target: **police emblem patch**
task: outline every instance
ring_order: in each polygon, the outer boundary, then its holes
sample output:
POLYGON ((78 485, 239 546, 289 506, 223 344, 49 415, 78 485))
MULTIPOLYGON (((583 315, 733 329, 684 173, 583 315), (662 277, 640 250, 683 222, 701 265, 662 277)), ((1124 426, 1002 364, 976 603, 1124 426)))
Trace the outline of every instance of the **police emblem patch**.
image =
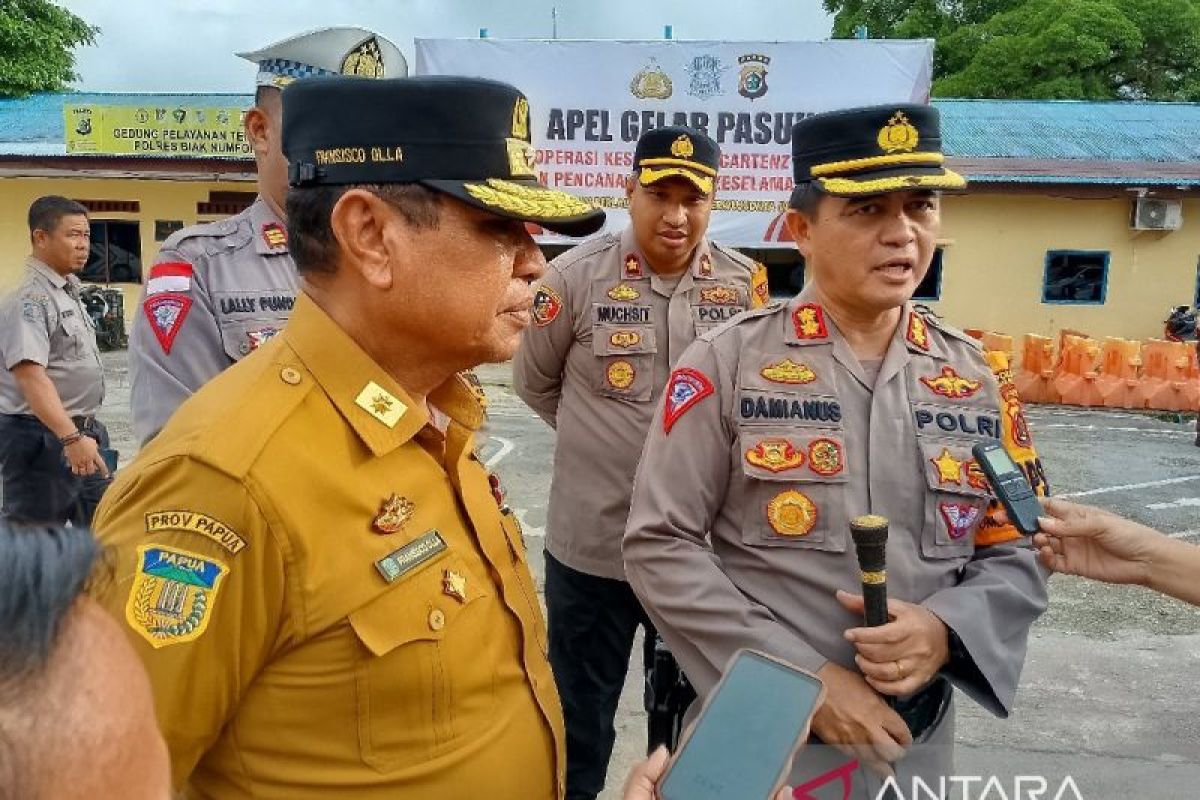
POLYGON ((793 361, 789 357, 783 360, 769 364, 761 369, 760 373, 765 379, 777 383, 791 385, 802 385, 814 382, 817 378, 816 374, 807 365, 793 361))
POLYGON ((644 274, 640 260, 636 254, 630 254, 624 259, 623 277, 629 279, 638 279, 642 278, 644 274))
POLYGON ((22 318, 27 322, 36 324, 42 322, 46 319, 46 312, 43 306, 39 302, 27 298, 22 300, 21 307, 21 312, 22 318))
POLYGON ((926 321, 919 314, 914 311, 910 311, 906 336, 906 340, 915 347, 923 351, 928 352, 930 348, 930 343, 926 321))
POLYGON ((767 69, 771 60, 769 56, 758 54, 746 54, 739 57, 738 61, 740 65, 738 94, 753 101, 765 95, 768 89, 767 80, 767 69))
POLYGON ((155 648, 192 641, 202 635, 205 630, 223 578, 228 572, 227 566, 220 561, 175 548, 145 545, 137 547, 138 568, 126 606, 126 618, 131 627, 155 648))
POLYGON ((917 129, 911 125, 905 114, 898 111, 878 133, 877 142, 881 150, 889 154, 900 152, 911 152, 916 148, 919 142, 919 135, 917 129))
POLYGON ((809 446, 809 467, 815 473, 824 477, 831 477, 841 472, 844 467, 843 451, 840 443, 829 438, 820 438, 812 441, 809 446))
POLYGON ((739 301, 739 293, 737 289, 733 287, 723 286, 715 286, 701 289, 699 299, 701 304, 725 305, 736 305, 739 301))
POLYGON ((377 532, 383 534, 391 534, 402 530, 405 524, 410 522, 415 511, 415 504, 410 500, 393 492, 389 497, 384 500, 378 513, 372 522, 372 528, 377 532))
POLYGON ((286 248, 288 241, 286 231, 278 222, 267 222, 262 225, 262 233, 263 239, 268 248, 275 250, 286 248))
POLYGON ((671 154, 676 158, 687 159, 692 157, 695 151, 694 146, 689 136, 685 134, 680 134, 672 143, 670 147, 671 154))
POLYGON ((609 385, 614 388, 622 390, 627 389, 632 385, 636 377, 636 371, 632 365, 627 361, 620 360, 610 363, 606 370, 606 379, 609 385))
POLYGON ((719 95, 723 93, 721 82, 722 74, 728 69, 717 56, 709 55, 701 55, 693 58, 691 62, 686 68, 690 81, 688 94, 702 100, 706 100, 719 95))
POLYGON ((562 310, 562 301, 558 294, 552 289, 543 285, 538 288, 533 301, 533 318, 536 326, 543 327, 553 322, 562 310))
POLYGON ((980 508, 974 505, 948 502, 941 502, 938 507, 941 515, 946 524, 948 533, 951 538, 957 540, 967 535, 975 524, 980 518, 982 513, 980 508))
POLYGON ((745 456, 746 462, 754 466, 776 473, 798 468, 803 465, 805 458, 803 453, 796 450, 789 440, 781 439, 765 439, 759 442, 753 449, 746 451, 745 456))
POLYGON ((622 283, 607 292, 607 296, 614 301, 628 302, 640 298, 640 292, 626 284, 622 283))
POLYGON ((795 309, 792 319, 797 339, 805 340, 814 340, 827 338, 828 332, 822 307, 816 304, 802 304, 795 309))
POLYGON ((614 346, 627 349, 638 345, 642 340, 642 335, 635 331, 618 331, 611 334, 609 338, 610 343, 614 346))
POLYGON ((673 426, 686 411, 714 392, 713 384, 702 372, 691 368, 680 368, 673 371, 664 394, 664 409, 663 418, 664 432, 669 434, 673 426))
POLYGON ((673 85, 669 76, 657 65, 656 61, 652 58, 649 63, 635 74, 630 84, 630 93, 639 99, 669 99, 673 92, 673 85))
POLYGON ((385 74, 385 65, 381 49, 376 37, 372 36, 362 42, 350 50, 343 59, 340 69, 341 74, 375 78, 383 78, 385 74))
POLYGON ((149 322, 150 326, 165 354, 169 355, 175 339, 192 305, 192 299, 186 295, 174 293, 161 293, 147 296, 143 303, 143 309, 149 322))
POLYGON ((784 536, 805 536, 815 527, 818 517, 818 509, 809 497, 797 490, 787 490, 775 496, 768 504, 766 512, 768 521, 772 529, 777 533, 784 536))
POLYGON ((940 374, 934 377, 921 377, 919 381, 936 394, 951 399, 963 399, 973 396, 981 387, 983 383, 964 378, 957 373, 952 366, 947 365, 943 367, 940 374))

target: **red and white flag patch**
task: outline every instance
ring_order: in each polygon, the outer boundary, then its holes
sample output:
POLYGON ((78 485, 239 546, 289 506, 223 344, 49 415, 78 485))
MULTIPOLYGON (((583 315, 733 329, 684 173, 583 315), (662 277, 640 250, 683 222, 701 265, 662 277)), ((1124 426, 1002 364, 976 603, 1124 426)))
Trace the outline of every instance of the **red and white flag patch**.
POLYGON ((689 368, 679 368, 672 372, 664 397, 664 413, 663 418, 664 432, 668 434, 673 426, 683 414, 702 400, 714 392, 714 386, 706 376, 697 370, 689 368))
POLYGON ((165 354, 169 355, 175 338, 183 323, 192 304, 192 299, 186 295, 174 293, 162 293, 146 297, 143 307, 151 327, 165 354))
POLYGON ((184 293, 190 291, 193 268, 191 264, 184 262, 165 262, 153 265, 146 286, 146 297, 167 293, 184 293))

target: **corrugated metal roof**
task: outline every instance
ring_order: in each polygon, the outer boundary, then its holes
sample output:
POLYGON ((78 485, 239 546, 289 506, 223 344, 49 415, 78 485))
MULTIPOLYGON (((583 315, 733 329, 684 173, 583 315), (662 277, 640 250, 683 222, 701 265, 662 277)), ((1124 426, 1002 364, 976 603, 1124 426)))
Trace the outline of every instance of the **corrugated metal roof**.
MULTIPOLYGON (((1043 162, 1041 169, 1023 174, 1020 168, 993 174, 985 168, 969 175, 974 181, 993 182, 1196 185, 1190 178, 1155 178, 1151 167, 1142 178, 1128 176, 1129 169, 1114 170, 1111 177, 1096 174, 1095 165, 1085 174, 1072 174, 1071 161, 1195 164, 1200 171, 1200 104, 1131 102, 1035 101, 936 99, 933 104, 941 111, 944 148, 949 156, 962 159, 1033 159, 1043 162), (1046 161, 1063 161, 1062 175, 1046 175, 1046 161)), ((249 107, 253 97, 246 94, 51 93, 20 99, 0 99, 0 153, 12 155, 63 154, 64 138, 62 111, 63 104, 85 104, 160 107, 249 107)))
POLYGON ((938 99, 933 103, 941 112, 943 142, 948 156, 963 157, 1128 161, 1200 162, 1200 104, 1127 102, 970 100, 938 99))
MULTIPOLYGON (((43 93, 20 99, 0 99, 0 144, 45 142, 64 144, 63 106, 85 104, 123 106, 145 106, 150 109, 158 107, 249 107, 253 99, 252 94, 161 94, 139 93, 43 93)), ((14 152, 12 146, 6 146, 1 150, 6 153, 14 152)))

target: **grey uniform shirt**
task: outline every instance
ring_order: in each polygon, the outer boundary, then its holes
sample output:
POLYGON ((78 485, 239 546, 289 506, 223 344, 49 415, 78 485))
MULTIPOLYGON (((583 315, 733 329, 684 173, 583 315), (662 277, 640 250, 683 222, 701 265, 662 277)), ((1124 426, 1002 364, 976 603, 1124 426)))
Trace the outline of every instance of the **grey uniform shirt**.
POLYGON ((288 318, 295 301, 299 281, 288 249, 284 225, 260 196, 248 209, 226 220, 184 228, 166 240, 147 279, 140 312, 134 320, 129 347, 133 428, 142 445, 159 431, 178 406, 205 383, 280 331, 288 318))
POLYGON ((80 282, 75 275, 61 276, 37 259, 29 257, 23 280, 0 304, 0 348, 4 369, 0 371, 0 414, 29 414, 33 413, 10 370, 24 360, 43 366, 69 416, 93 416, 103 403, 105 391, 103 369, 92 321, 79 299, 80 282))
POLYGON ((627 578, 702 697, 714 686, 724 665, 739 647, 758 649, 814 672, 830 660, 856 672, 854 647, 842 633, 863 623, 835 600, 836 589, 860 592, 860 576, 848 523, 855 516, 874 512, 891 520, 886 559, 889 597, 927 606, 958 635, 977 670, 946 676, 993 713, 1005 715, 1012 706, 1031 625, 1048 603, 1044 579, 1033 552, 1018 541, 988 546, 975 543, 990 507, 987 485, 969 453, 976 440, 1001 436, 999 385, 976 345, 965 336, 907 308, 875 380, 869 380, 847 342, 807 290, 796 299, 743 315, 737 322, 697 341, 682 357, 649 434, 636 481, 624 544, 627 578), (663 417, 674 421, 664 433, 663 417))
POLYGON ((514 361, 514 387, 519 396, 558 432, 547 522, 547 550, 558 560, 576 570, 607 578, 624 579, 620 549, 637 461, 658 399, 672 366, 697 336, 766 299, 765 273, 751 259, 703 240, 681 278, 665 280, 650 270, 630 227, 619 236, 607 235, 568 251, 553 261, 535 297, 535 321, 524 334, 514 361))

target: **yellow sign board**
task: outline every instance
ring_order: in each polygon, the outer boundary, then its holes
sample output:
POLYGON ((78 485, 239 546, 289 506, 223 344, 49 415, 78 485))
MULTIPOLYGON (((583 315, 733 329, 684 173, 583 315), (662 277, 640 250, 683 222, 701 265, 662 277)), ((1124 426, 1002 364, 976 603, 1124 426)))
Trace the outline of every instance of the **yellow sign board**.
POLYGON ((175 158, 251 158, 253 154, 243 130, 244 109, 238 108, 217 108, 79 105, 67 105, 63 107, 67 154, 130 155, 175 158))

